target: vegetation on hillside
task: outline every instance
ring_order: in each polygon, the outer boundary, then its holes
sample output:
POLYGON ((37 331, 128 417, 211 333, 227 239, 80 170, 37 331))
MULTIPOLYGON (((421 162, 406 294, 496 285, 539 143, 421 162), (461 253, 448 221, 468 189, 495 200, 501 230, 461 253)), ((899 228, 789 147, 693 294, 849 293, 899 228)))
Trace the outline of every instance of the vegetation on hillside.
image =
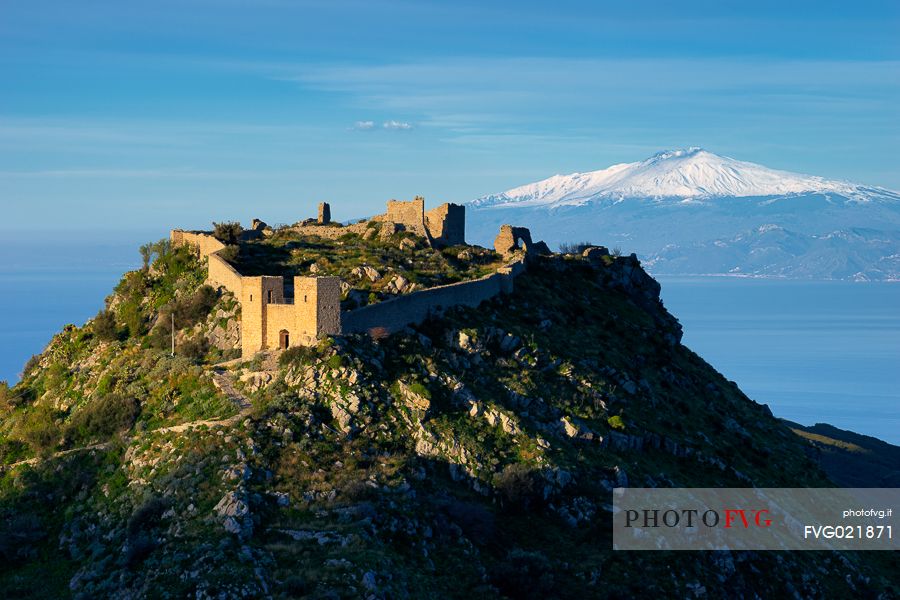
POLYGON ((241 241, 231 261, 240 273, 250 276, 265 275, 284 275, 289 286, 294 275, 332 275, 340 277, 346 284, 342 290, 342 300, 352 300, 344 306, 349 308, 383 299, 401 293, 478 278, 490 274, 503 264, 501 257, 494 251, 472 246, 457 246, 440 249, 431 248, 423 239, 409 232, 400 232, 385 236, 379 235, 383 223, 371 222, 366 234, 348 233, 336 239, 297 233, 290 228, 276 230, 269 238, 241 241))
MULTIPOLYGON (((659 286, 629 257, 606 256, 598 265, 573 255, 535 260, 515 282, 516 292, 473 308, 458 308, 400 334, 332 337, 317 345, 213 365, 233 355, 219 348, 239 316, 236 300, 204 286, 204 267, 188 251, 165 249, 144 269, 126 274, 100 315, 82 327, 66 326, 31 363, 17 386, 0 388, 0 597, 336 598, 514 598, 796 596, 800 597, 889 595, 897 577, 884 553, 616 553, 611 550, 611 489, 616 486, 827 486, 831 483, 806 453, 804 442, 682 344, 680 326, 658 301, 659 286), (175 316, 176 357, 163 344, 175 316), (235 396, 252 404, 236 417, 235 396), (184 353, 192 342, 212 349, 184 353)), ((307 269, 314 261, 323 272, 347 275, 362 264, 427 284, 475 275, 497 257, 464 247, 437 252, 421 245, 395 253, 405 234, 389 243, 352 237, 334 241, 276 237, 261 243, 240 243, 243 267, 271 259, 287 271, 307 269)))

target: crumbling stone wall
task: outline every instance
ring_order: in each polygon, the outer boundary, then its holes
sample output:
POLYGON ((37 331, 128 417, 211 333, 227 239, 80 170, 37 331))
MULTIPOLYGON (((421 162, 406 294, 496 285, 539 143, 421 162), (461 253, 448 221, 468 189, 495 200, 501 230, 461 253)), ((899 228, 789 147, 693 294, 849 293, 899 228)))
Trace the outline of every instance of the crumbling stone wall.
POLYGON ((518 260, 500 269, 495 273, 476 280, 434 287, 340 314, 342 321, 341 325, 343 333, 362 333, 377 329, 383 329, 389 332, 395 332, 409 325, 421 323, 431 315, 457 305, 476 306, 482 302, 499 294, 513 292, 513 280, 526 269, 524 261, 518 260))
POLYGON ((242 282, 242 276, 225 260, 216 253, 213 253, 208 256, 208 273, 207 282, 215 287, 222 287, 234 294, 236 298, 241 298, 242 282))
POLYGON ((368 226, 368 222, 359 222, 349 225, 343 226, 339 224, 323 225, 296 225, 291 227, 290 230, 300 235, 318 236, 327 239, 336 239, 349 233, 356 233, 360 235, 364 234, 368 226))
POLYGON ((423 197, 417 197, 411 201, 403 201, 391 200, 387 202, 387 211, 381 220, 393 222, 403 226, 407 230, 424 237, 428 237, 428 231, 425 224, 424 201, 423 197))
MULTIPOLYGON (((208 259, 207 283, 231 291, 241 303, 241 326, 242 356, 249 357, 260 350, 279 348, 281 331, 287 332, 290 346, 315 344, 321 336, 340 334, 340 280, 336 277, 294 277, 295 298, 292 303, 285 298, 283 276, 244 277, 216 252, 226 247, 209 233, 174 230, 169 234, 173 245, 189 244, 199 249, 200 256, 208 259)), ((347 228, 337 228, 344 234, 347 228)))
MULTIPOLYGON (((283 277, 277 276, 244 277, 217 253, 226 246, 207 232, 188 232, 174 229, 170 235, 173 245, 191 244, 198 248, 200 255, 208 257, 208 282, 231 291, 241 302, 242 315, 241 324, 242 354, 246 358, 261 350, 278 348, 287 333, 289 346, 314 344, 321 336, 370 331, 377 328, 392 332, 425 320, 430 315, 457 305, 474 306, 499 294, 513 292, 515 278, 526 269, 524 258, 519 257, 493 273, 480 279, 427 289, 344 313, 340 309, 340 280, 336 277, 294 277, 294 300, 285 298, 283 277)), ((396 223, 393 218, 408 218, 412 214, 419 215, 427 239, 446 244, 464 243, 464 207, 447 203, 428 212, 427 218, 433 237, 425 226, 424 200, 418 198, 412 202, 388 202, 388 213, 372 220, 381 220, 383 226, 396 223)), ((528 229, 503 225, 494 245, 504 255, 513 255, 521 240, 526 251, 549 252, 544 242, 533 243, 528 229)), ((363 222, 348 226, 300 226, 293 229, 302 233, 338 237, 350 232, 365 234, 369 224, 363 222)), ((256 231, 262 231, 266 225, 258 220, 256 231)))
POLYGON ((217 252, 225 248, 224 244, 209 233, 201 232, 189 232, 181 230, 171 230, 170 235, 170 240, 173 246, 190 245, 197 249, 201 258, 208 257, 208 283, 216 287, 223 287, 234 294, 236 298, 241 299, 242 278, 240 274, 225 260, 218 256, 217 252))
POLYGON ((457 204, 445 203, 425 213, 425 221, 426 227, 434 243, 439 246, 448 246, 465 244, 465 207, 457 204))
POLYGON ((413 232, 427 239, 432 243, 438 246, 465 244, 465 206, 446 203, 431 210, 426 213, 424 209, 424 199, 420 196, 411 201, 403 201, 391 200, 387 202, 387 210, 386 214, 375 216, 372 220, 391 222, 400 225, 404 230, 413 232))
POLYGON ((500 231, 495 239, 494 244, 495 250, 503 256, 509 256, 519 250, 523 250, 527 254, 552 254, 549 248, 543 241, 533 242, 531 236, 529 229, 522 227, 515 227, 511 225, 502 225, 500 231))
POLYGON ((318 216, 317 220, 320 225, 327 225, 331 223, 330 204, 323 202, 318 204, 318 216))
POLYGON ((189 244, 198 249, 201 258, 207 257, 211 254, 225 248, 224 244, 209 233, 205 232, 195 232, 176 229, 170 232, 170 241, 173 247, 189 244))

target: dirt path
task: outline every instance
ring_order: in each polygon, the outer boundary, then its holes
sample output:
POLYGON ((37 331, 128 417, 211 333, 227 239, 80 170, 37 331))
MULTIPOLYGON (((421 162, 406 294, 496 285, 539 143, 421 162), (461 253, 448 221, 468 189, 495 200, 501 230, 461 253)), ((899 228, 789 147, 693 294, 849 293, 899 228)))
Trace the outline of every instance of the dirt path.
MULTIPOLYGON (((144 433, 179 433, 198 427, 215 427, 230 426, 239 422, 248 415, 252 405, 249 399, 235 388, 230 374, 222 368, 215 368, 212 376, 214 385, 235 404, 239 411, 236 415, 223 419, 210 419, 193 421, 172 426, 158 428, 144 433)), ((106 442, 56 452, 46 458, 34 457, 6 465, 0 465, 0 472, 24 465, 34 465, 49 459, 53 459, 76 453, 97 450, 104 450, 110 447, 112 443, 106 442)))
POLYGON ((213 382, 216 387, 232 401, 241 412, 245 412, 252 407, 250 400, 235 388, 231 376, 226 370, 216 368, 213 373, 213 382))

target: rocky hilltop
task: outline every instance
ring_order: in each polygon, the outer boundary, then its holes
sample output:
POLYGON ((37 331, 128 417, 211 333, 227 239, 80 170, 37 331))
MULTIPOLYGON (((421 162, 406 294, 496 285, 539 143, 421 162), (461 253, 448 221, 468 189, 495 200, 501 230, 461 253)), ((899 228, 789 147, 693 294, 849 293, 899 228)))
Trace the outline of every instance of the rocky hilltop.
MULTIPOLYGON (((511 294, 498 295, 474 307, 451 307, 401 331, 327 336, 314 346, 267 351, 239 359, 241 306, 231 294, 206 286, 206 265, 186 247, 173 248, 164 242, 145 247, 146 268, 126 274, 97 317, 82 326, 68 325, 26 366, 19 384, 0 388, 0 595, 5 597, 146 598, 384 598, 787 597, 889 597, 896 575, 883 553, 614 553, 611 549, 611 489, 616 486, 833 486, 809 455, 805 442, 681 343, 681 326, 659 301, 659 286, 632 256, 615 256, 596 248, 583 254, 531 255, 511 294)), ((488 250, 462 245, 436 249, 403 232, 372 237, 352 233, 327 243, 311 234, 269 241, 287 269, 344 277, 341 302, 368 303, 407 293, 418 285, 476 276, 495 258, 488 250)), ((263 246, 242 246, 228 255, 258 257, 263 246)))

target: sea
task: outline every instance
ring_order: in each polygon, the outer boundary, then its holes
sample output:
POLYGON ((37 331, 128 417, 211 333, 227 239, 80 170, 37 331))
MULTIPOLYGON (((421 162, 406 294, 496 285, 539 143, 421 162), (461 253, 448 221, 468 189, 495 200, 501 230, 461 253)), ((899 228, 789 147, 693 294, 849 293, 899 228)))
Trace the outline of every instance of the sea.
POLYGON ((723 277, 660 277, 663 303, 685 328, 683 342, 753 399, 768 404, 776 416, 807 425, 825 423, 875 437, 893 444, 900 444, 900 282, 809 281, 723 277))
MULTIPOLYGON (((755 400, 769 405, 774 415, 807 425, 824 422, 900 445, 900 283, 812 281, 718 277, 659 277, 664 304, 684 325, 684 343, 755 400)), ((80 324, 97 313, 124 271, 140 266, 136 243, 123 241, 100 243, 78 240, 62 241, 0 240, 0 380, 15 382, 29 357, 41 351, 54 333, 67 323, 80 324)))

